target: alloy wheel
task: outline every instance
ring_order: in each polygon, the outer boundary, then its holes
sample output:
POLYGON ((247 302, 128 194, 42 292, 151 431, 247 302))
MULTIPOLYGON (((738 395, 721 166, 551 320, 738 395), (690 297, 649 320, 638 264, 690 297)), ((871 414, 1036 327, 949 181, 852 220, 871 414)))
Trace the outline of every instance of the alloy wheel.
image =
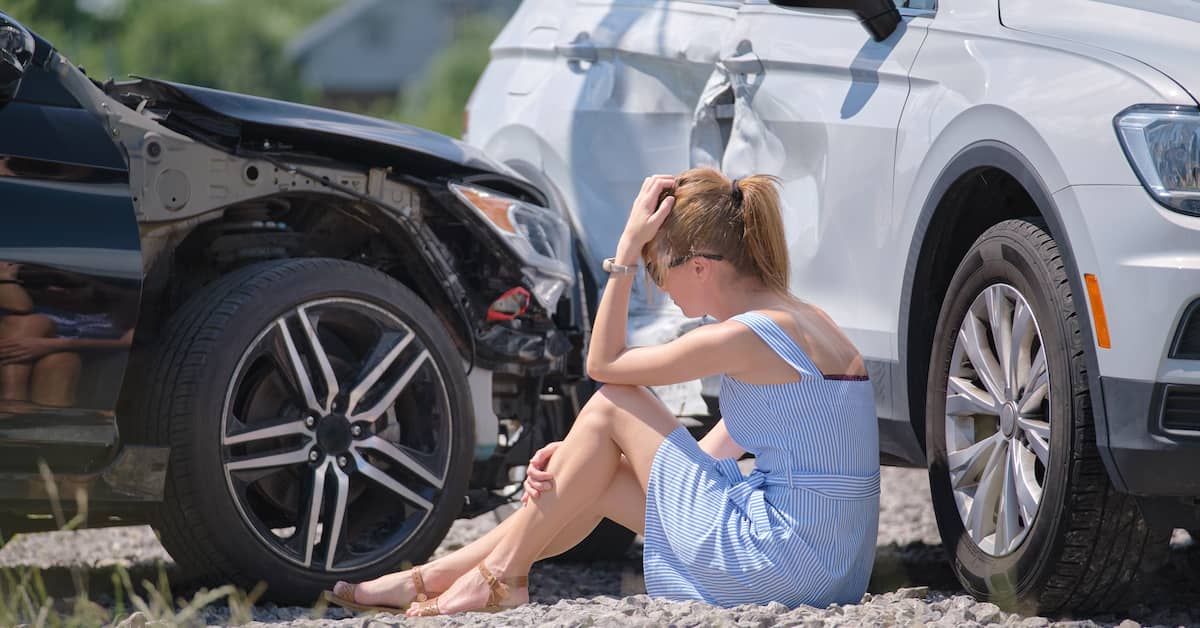
POLYGON ((1009 284, 994 284, 976 296, 959 329, 954 346, 947 385, 945 430, 948 467, 954 498, 966 532, 981 550, 996 557, 1014 552, 1028 534, 1041 503, 1050 456, 1050 386, 1046 352, 1034 312, 1023 295, 1009 284))
POLYGON ((335 298, 305 302, 272 321, 248 346, 234 371, 224 405, 221 427, 221 452, 227 486, 244 521, 272 551, 296 565, 330 572, 347 571, 377 563, 398 551, 434 511, 449 472, 451 418, 445 380, 423 339, 411 326, 383 308, 359 299, 335 298))

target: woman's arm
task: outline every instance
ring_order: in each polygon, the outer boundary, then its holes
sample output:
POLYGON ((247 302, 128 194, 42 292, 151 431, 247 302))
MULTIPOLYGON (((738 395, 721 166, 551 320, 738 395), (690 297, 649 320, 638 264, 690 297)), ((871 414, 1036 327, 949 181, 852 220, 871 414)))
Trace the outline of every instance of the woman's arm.
POLYGON ((751 337, 752 332, 737 323, 725 322, 699 327, 666 344, 642 347, 624 348, 614 357, 606 359, 589 351, 587 369, 590 377, 600 383, 654 386, 685 382, 723 373, 738 372, 747 368, 755 339, 751 337))
POLYGON ((726 427, 723 418, 699 441, 700 448, 714 458, 732 458, 737 459, 746 453, 731 437, 726 427))
MULTIPOLYGON (((597 309, 587 354, 587 369, 592 378, 602 382, 600 371, 626 349, 627 320, 631 288, 637 274, 610 274, 597 309)), ((674 178, 667 175, 655 175, 644 180, 642 187, 632 206, 627 224, 618 242, 614 263, 627 266, 638 265, 641 248, 652 239, 673 206, 675 198, 669 197, 658 206, 658 199, 664 191, 674 186, 674 178)))
MULTIPOLYGON (((609 278, 597 311, 587 355, 588 375, 596 381, 615 384, 660 385, 689 381, 711 375, 742 369, 753 340, 740 325, 724 323, 702 326, 667 344, 649 347, 628 348, 626 344, 627 321, 631 288, 635 274, 612 274, 609 278)), ((619 242, 615 260, 617 264, 632 266, 638 264, 641 248, 651 240, 673 207, 674 197, 668 197, 658 204, 661 194, 675 185, 673 176, 657 175, 646 179, 632 208, 629 220, 619 242)))
POLYGON ((15 263, 7 262, 0 262, 0 309, 12 314, 27 314, 33 311, 33 302, 26 290, 17 278, 20 265, 15 263))

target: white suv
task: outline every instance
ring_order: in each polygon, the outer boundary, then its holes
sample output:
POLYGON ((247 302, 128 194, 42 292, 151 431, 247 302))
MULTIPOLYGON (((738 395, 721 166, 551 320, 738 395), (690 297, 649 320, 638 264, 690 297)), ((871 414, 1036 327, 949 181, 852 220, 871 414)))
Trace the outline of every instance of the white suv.
MULTIPOLYGON (((883 463, 928 466, 939 527, 962 585, 978 597, 1041 613, 1112 605, 1171 527, 1200 528, 1200 251, 1200 3, 1177 0, 910 0, 899 7, 899 25, 866 21, 872 2, 632 0, 526 0, 491 48, 494 58, 473 93, 468 140, 545 189, 571 220, 592 266, 613 252, 629 203, 644 176, 711 164, 734 176, 762 172, 782 177, 794 292, 831 312, 867 357, 876 391, 883 463), (863 24, 887 38, 877 42, 863 24)), ((643 337, 661 341, 693 323, 652 294, 633 313, 643 337)), ((681 416, 701 407, 698 385, 662 392, 681 416)))

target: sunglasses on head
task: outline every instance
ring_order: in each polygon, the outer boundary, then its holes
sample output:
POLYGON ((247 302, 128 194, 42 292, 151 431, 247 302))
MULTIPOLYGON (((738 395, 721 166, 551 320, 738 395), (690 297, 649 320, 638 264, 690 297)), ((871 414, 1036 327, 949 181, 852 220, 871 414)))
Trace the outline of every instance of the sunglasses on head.
POLYGON ((668 268, 673 268, 681 265, 693 257, 701 257, 716 261, 720 261, 724 259, 722 255, 718 254, 700 253, 689 253, 691 254, 682 255, 672 259, 668 264, 668 268))
MULTIPOLYGON (((667 269, 678 267, 693 257, 701 257, 719 262, 725 258, 721 254, 702 253, 690 253, 673 258, 667 263, 667 269)), ((657 281, 661 278, 655 270, 653 262, 647 262, 647 270, 650 276, 657 281)))

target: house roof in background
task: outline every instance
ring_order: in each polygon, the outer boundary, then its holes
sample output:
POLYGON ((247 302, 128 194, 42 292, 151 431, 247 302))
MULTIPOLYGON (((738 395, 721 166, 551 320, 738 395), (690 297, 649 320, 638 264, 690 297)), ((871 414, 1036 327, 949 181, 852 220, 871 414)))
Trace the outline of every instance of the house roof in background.
POLYGON ((313 24, 287 46, 286 53, 289 58, 296 59, 303 56, 326 39, 336 33, 341 29, 355 21, 385 0, 347 0, 344 4, 330 12, 313 24))

